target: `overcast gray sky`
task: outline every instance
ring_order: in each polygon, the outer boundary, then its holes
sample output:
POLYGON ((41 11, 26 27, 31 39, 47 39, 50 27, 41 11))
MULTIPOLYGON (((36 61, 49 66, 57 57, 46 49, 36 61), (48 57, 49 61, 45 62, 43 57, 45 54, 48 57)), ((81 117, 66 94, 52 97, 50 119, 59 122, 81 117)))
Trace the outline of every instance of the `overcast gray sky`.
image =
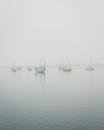
POLYGON ((14 59, 17 64, 35 64, 40 61, 41 56, 42 58, 44 55, 48 64, 54 64, 64 62, 65 57, 70 57, 71 63, 79 63, 88 62, 91 55, 93 58, 94 62, 104 62, 104 0, 0 0, 0 65, 12 65, 14 59))

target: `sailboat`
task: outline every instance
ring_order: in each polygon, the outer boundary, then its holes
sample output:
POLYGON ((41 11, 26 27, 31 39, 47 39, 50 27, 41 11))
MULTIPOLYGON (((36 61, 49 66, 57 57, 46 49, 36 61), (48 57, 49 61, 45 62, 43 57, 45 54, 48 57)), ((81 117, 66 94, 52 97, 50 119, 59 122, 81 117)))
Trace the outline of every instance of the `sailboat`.
POLYGON ((43 63, 42 64, 42 60, 41 58, 41 63, 39 67, 35 67, 35 72, 38 73, 45 73, 46 68, 45 63, 45 58, 43 63))
POLYGON ((63 66, 62 70, 65 71, 71 72, 72 70, 72 68, 70 66, 70 62, 69 60, 69 65, 65 64, 67 65, 63 66))
POLYGON ((11 67, 11 71, 16 72, 17 70, 16 63, 14 61, 14 65, 11 67))
POLYGON ((90 66, 85 69, 88 71, 94 71, 95 70, 92 65, 92 56, 90 59, 90 66))
POLYGON ((16 67, 11 67, 11 71, 15 72, 16 71, 17 71, 16 67))

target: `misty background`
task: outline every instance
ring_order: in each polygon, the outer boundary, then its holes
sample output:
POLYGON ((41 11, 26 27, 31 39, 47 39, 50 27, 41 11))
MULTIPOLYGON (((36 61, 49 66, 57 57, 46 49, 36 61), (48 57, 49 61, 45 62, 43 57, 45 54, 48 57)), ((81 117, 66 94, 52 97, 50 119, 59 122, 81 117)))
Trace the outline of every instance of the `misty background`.
POLYGON ((57 64, 64 63, 66 57, 70 57, 71 64, 77 64, 88 63, 91 55, 94 63, 104 63, 104 5, 104 0, 43 0, 0 0, 0 66, 5 65, 13 65, 14 60, 18 65, 34 65, 40 62, 41 57, 45 57, 47 64, 57 64))

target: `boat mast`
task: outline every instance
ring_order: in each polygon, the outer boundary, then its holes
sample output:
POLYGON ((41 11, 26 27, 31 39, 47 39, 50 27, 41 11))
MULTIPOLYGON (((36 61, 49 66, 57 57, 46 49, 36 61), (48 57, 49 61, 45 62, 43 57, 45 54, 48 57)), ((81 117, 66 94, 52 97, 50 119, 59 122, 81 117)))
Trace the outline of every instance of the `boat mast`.
POLYGON ((40 67, 42 67, 42 59, 41 57, 40 67))
POLYGON ((45 56, 43 60, 44 60, 43 63, 44 61, 44 68, 45 68, 45 56))
POLYGON ((90 58, 90 66, 92 69, 92 55, 90 58))
POLYGON ((69 59, 69 68, 70 66, 70 57, 69 59))
POLYGON ((67 66, 67 56, 66 58, 66 68, 67 66))

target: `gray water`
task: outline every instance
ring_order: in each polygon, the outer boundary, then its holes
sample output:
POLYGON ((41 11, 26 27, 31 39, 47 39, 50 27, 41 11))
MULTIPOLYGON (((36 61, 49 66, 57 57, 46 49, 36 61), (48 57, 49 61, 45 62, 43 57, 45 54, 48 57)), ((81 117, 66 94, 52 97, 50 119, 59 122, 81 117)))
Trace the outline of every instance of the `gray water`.
POLYGON ((74 69, 71 73, 59 71, 58 69, 48 69, 45 75, 43 74, 35 74, 34 71, 29 72, 25 69, 17 72, 11 72, 9 68, 1 68, 0 71, 0 130, 104 130, 104 69, 97 69, 92 72, 85 71, 84 69, 74 69))

